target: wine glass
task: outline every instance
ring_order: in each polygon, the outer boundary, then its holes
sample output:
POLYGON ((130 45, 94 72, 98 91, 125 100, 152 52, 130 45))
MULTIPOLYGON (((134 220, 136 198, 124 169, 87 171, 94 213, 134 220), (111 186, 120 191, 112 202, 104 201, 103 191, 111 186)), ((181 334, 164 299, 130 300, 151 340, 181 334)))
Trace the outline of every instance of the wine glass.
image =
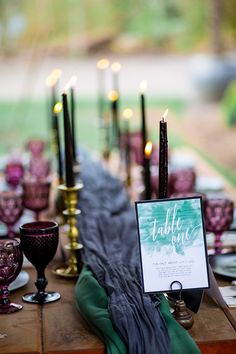
POLYGON ((33 157, 30 159, 29 166, 29 172, 30 176, 34 177, 37 179, 42 179, 42 180, 48 177, 50 172, 50 161, 41 156, 37 157, 33 157))
POLYGON ((8 233, 8 238, 12 238, 15 236, 14 227, 15 223, 19 220, 23 212, 23 196, 22 191, 16 190, 10 190, 6 191, 0 191, 0 220, 6 224, 7 225, 8 233))
POLYGON ((14 161, 7 163, 7 164, 5 168, 5 177, 6 181, 12 188, 16 188, 20 183, 23 177, 24 173, 24 168, 21 162, 15 161, 14 161))
POLYGON ((9 284, 13 282, 16 278, 20 272, 22 266, 23 258, 23 254, 21 249, 20 242, 15 239, 0 239, 0 314, 6 314, 15 312, 22 309, 23 306, 18 304, 12 303, 9 298, 9 292, 8 288, 9 284))
POLYGON ((20 237, 23 251, 27 259, 35 266, 37 273, 37 279, 35 283, 38 292, 26 293, 22 298, 24 301, 32 303, 43 304, 55 301, 60 298, 60 294, 57 292, 45 292, 45 289, 48 283, 48 282, 45 276, 45 269, 48 264, 53 258, 56 252, 58 244, 58 224, 53 221, 34 221, 36 222, 27 223, 20 226, 20 237))
POLYGON ((45 142, 43 140, 39 139, 33 139, 29 141, 28 141, 27 145, 27 149, 29 150, 33 157, 38 157, 42 155, 44 151, 45 147, 45 142))
POLYGON ((48 208, 49 204, 49 198, 51 182, 48 180, 39 180, 31 178, 28 178, 23 181, 22 185, 23 189, 23 203, 24 207, 35 212, 36 216, 35 215, 36 220, 40 220, 39 219, 40 212, 48 208))
POLYGON ((179 168, 170 172, 169 181, 169 192, 170 194, 179 193, 190 193, 194 191, 195 184, 196 178, 196 173, 194 169, 190 168, 179 168))
POLYGON ((207 232, 213 232, 215 237, 214 244, 214 251, 216 255, 222 253, 222 240, 221 240, 223 232, 228 230, 233 220, 234 208, 234 204, 232 200, 226 197, 219 198, 215 198, 206 198, 204 214, 205 218, 205 227, 207 232))

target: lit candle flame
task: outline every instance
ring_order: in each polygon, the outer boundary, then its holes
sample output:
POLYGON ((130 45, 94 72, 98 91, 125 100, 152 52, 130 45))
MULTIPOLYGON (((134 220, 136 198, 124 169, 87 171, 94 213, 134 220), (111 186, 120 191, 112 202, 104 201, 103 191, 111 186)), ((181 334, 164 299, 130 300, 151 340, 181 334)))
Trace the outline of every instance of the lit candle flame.
POLYGON ((168 114, 168 110, 167 108, 162 116, 162 122, 165 122, 166 119, 168 114))
POLYGON ((77 76, 73 75, 75 76, 72 76, 69 82, 71 87, 75 87, 75 86, 77 82, 77 76))
POLYGON ((145 92, 147 88, 147 81, 146 80, 142 80, 140 83, 139 87, 140 91, 142 94, 145 93, 145 92))
POLYGON ((49 75, 46 80, 46 85, 50 87, 52 87, 56 84, 57 80, 53 77, 51 76, 53 75, 49 75))
POLYGON ((128 120, 133 116, 133 112, 132 109, 128 108, 126 108, 125 110, 124 108, 123 115, 124 119, 128 120))
POLYGON ((101 70, 104 70, 108 68, 110 63, 109 64, 109 60, 105 58, 101 59, 97 62, 97 68, 101 70))
POLYGON ((112 62, 111 68, 113 72, 119 72, 121 68, 121 64, 118 62, 114 62, 113 64, 112 62))
POLYGON ((51 76, 57 80, 61 77, 62 71, 59 69, 54 69, 51 74, 51 76))
POLYGON ((145 146, 144 152, 146 157, 150 157, 150 156, 152 152, 153 145, 151 141, 147 141, 146 145, 145 146))
POLYGON ((117 91, 113 90, 109 92, 108 97, 110 101, 114 102, 118 100, 119 96, 117 91))
POLYGON ((48 77, 47 76, 46 82, 47 86, 51 87, 55 85, 61 76, 62 72, 60 69, 54 69, 48 77))
POLYGON ((57 102, 54 106, 54 113, 58 114, 59 113, 61 112, 62 108, 62 103, 61 102, 57 102))

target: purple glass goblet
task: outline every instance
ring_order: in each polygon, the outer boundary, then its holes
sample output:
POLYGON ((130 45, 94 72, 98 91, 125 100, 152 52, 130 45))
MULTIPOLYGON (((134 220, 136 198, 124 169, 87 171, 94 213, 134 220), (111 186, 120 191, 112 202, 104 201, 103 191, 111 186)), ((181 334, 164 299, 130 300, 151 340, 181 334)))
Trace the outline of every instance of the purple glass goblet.
POLYGON ((36 216, 36 220, 40 220, 39 219, 40 212, 48 208, 49 204, 49 198, 51 182, 48 180, 39 180, 28 178, 30 179, 25 179, 22 184, 23 190, 23 203, 24 207, 35 212, 36 216))
POLYGON ((50 161, 41 156, 39 157, 32 157, 30 160, 29 166, 29 170, 30 176, 34 177, 37 179, 42 179, 42 180, 48 177, 50 172, 50 161))
POLYGON ((28 142, 27 147, 28 149, 34 157, 38 157, 42 155, 45 148, 45 142, 43 140, 39 139, 33 139, 28 142))
POLYGON ((21 191, 14 190, 11 190, 7 191, 0 191, 0 220, 6 224, 7 225, 8 233, 8 237, 12 239, 15 235, 14 228, 15 223, 18 221, 21 216, 23 212, 23 195, 21 191))
POLYGON ((57 292, 46 292, 45 289, 48 283, 48 282, 45 276, 45 269, 48 264, 53 258, 56 252, 58 244, 58 223, 51 221, 35 221, 37 222, 27 223, 20 226, 20 235, 22 247, 24 253, 27 259, 35 266, 37 273, 37 279, 35 283, 38 292, 28 293, 23 296, 24 301, 32 303, 43 304, 55 301, 60 298, 60 294, 57 292))
POLYGON ((20 183, 23 177, 24 173, 24 169, 22 163, 18 162, 10 162, 6 165, 5 170, 5 177, 6 181, 11 187, 16 188, 20 183))
POLYGON ((169 192, 170 194, 179 193, 187 193, 194 192, 196 177, 196 173, 194 169, 190 168, 180 168, 182 169, 177 169, 170 172, 169 179, 169 192))
POLYGON ((23 306, 18 304, 12 303, 9 298, 9 292, 8 288, 10 283, 14 281, 20 272, 22 266, 23 258, 23 254, 21 249, 20 242, 15 239, 0 239, 0 314, 6 314, 15 312, 20 310, 23 306))
POLYGON ((228 198, 207 198, 205 202, 205 211, 204 209, 205 223, 206 231, 214 233, 215 238, 214 243, 214 250, 215 254, 222 253, 222 240, 221 240, 223 232, 228 230, 233 220, 234 208, 234 204, 232 200, 228 198))

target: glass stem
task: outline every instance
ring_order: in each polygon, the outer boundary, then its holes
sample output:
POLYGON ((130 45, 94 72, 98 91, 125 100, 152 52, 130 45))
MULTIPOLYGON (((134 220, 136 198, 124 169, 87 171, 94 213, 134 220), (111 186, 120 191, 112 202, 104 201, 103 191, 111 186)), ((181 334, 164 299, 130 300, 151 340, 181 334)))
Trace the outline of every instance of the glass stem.
POLYGON ((8 308, 10 305, 10 301, 9 297, 10 291, 9 293, 8 287, 7 285, 0 287, 0 308, 8 308))
POLYGON ((222 252, 222 244, 223 246, 221 238, 222 236, 222 232, 216 232, 215 235, 215 239, 214 244, 215 254, 221 254, 222 252))
POLYGON ((35 283, 35 285, 38 291, 35 296, 35 297, 38 301, 43 303, 47 294, 45 291, 46 285, 47 287, 48 282, 46 278, 44 273, 44 269, 37 269, 37 279, 35 283))
POLYGON ((14 238, 15 234, 14 231, 14 227, 13 229, 14 225, 12 224, 8 224, 8 237, 10 238, 14 238))

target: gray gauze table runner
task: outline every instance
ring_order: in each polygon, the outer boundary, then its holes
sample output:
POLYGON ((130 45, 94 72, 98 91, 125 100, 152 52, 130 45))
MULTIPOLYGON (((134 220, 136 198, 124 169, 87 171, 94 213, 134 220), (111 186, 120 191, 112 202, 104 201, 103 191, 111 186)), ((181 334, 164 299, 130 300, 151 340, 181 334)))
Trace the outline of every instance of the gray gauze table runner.
POLYGON ((84 246, 83 262, 90 267, 101 286, 105 288, 108 295, 109 308, 114 326, 127 346, 128 352, 139 354, 149 353, 166 354, 170 352, 170 340, 166 326, 158 307, 158 298, 152 299, 149 295, 142 292, 140 267, 135 210, 130 205, 126 192, 120 182, 114 178, 100 165, 84 156, 82 161, 80 179, 84 182, 84 187, 80 193, 78 206, 82 210, 78 222, 80 238, 84 246))

